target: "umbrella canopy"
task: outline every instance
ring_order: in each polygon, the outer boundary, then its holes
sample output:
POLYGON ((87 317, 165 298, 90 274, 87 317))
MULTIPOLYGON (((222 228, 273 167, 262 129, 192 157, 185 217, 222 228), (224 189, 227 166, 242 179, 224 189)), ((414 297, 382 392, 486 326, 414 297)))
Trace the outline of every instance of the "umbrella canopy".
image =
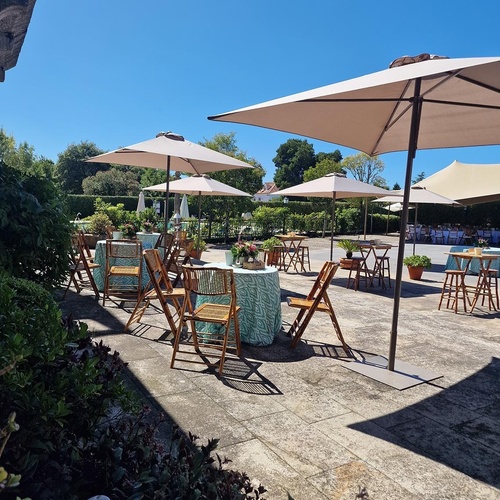
MULTIPOLYGON (((414 222, 416 228, 418 209, 418 205, 422 203, 427 204, 442 204, 449 205, 460 204, 453 200, 445 197, 431 191, 418 186, 413 185, 410 190, 409 203, 415 204, 414 222)), ((402 190, 392 191, 391 194, 375 200, 374 202, 392 203, 402 199, 404 194, 402 190)), ((416 230, 413 233, 413 255, 415 254, 416 240, 416 230)), ((404 229, 403 226, 401 229, 402 233, 404 229)))
MULTIPOLYGON (((176 193, 187 195, 198 195, 198 241, 200 241, 201 221, 201 195, 224 196, 247 196, 251 197, 252 195, 221 182, 211 178, 205 174, 202 175, 196 174, 195 175, 174 181, 170 182, 170 191, 176 193)), ((168 185, 164 183, 144 188, 145 190, 156 191, 166 191, 168 185)))
POLYGON ((458 201, 464 205, 496 201, 500 199, 500 164, 466 164, 455 160, 447 167, 443 169, 415 184, 417 186, 422 187, 458 201))
POLYGON ((138 203, 136 211, 137 214, 145 210, 145 199, 143 191, 141 189, 141 192, 139 194, 138 203))
POLYGON ((335 201, 340 198, 365 197, 385 195, 389 192, 382 188, 353 179, 347 178, 344 174, 332 173, 317 179, 298 185, 275 192, 274 195, 291 196, 324 197, 333 199, 332 210, 332 222, 330 252, 330 260, 333 260, 333 237, 335 221, 335 201))
MULTIPOLYGON (((194 175, 170 182, 170 192, 191 195, 201 195, 226 196, 252 196, 252 195, 221 182, 211 178, 207 175, 194 175)), ((144 188, 145 190, 154 191, 159 191, 164 192, 166 189, 166 183, 160 184, 144 188)))
POLYGON ((180 215, 182 219, 189 219, 190 216, 189 211, 187 197, 184 193, 180 206, 180 215))
MULTIPOLYGON (((417 149, 426 149, 500 144, 500 57, 450 59, 422 54, 414 58, 405 56, 393 62, 387 70, 211 117, 215 120, 250 124, 302 135, 358 149, 372 156, 386 152, 408 150, 401 222, 406 227, 413 162, 417 149)), ((404 232, 400 233, 398 250, 391 335, 387 368, 394 373, 405 241, 404 232)), ((395 373, 384 380, 398 378, 395 373)), ((407 377, 416 379, 418 384, 419 377, 407 377)))
POLYGON ((167 203, 167 208, 165 212, 165 231, 167 230, 168 216, 168 209, 169 179, 171 170, 187 173, 198 174, 215 171, 244 168, 255 168, 249 164, 224 154, 186 140, 182 136, 169 132, 160 132, 155 138, 93 157, 87 160, 89 162, 108 163, 151 168, 166 170, 166 185, 165 196, 167 203))
MULTIPOLYGON (((387 210, 391 212, 398 212, 402 210, 403 206, 400 202, 396 202, 398 203, 392 203, 386 207, 383 207, 387 210)), ((409 209, 413 209, 415 207, 409 207, 409 209)))

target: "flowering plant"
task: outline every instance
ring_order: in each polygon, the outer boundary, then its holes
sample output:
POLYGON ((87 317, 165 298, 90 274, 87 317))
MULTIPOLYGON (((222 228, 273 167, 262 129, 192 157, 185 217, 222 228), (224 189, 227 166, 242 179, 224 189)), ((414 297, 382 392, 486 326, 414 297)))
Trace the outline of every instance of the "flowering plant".
POLYGON ((154 224, 151 221, 147 220, 142 223, 142 227, 144 231, 144 232, 149 233, 153 231, 154 224))
POLYGON ((249 242, 236 242, 231 248, 231 252, 234 258, 247 257, 251 257, 256 258, 258 255, 258 250, 257 246, 253 243, 249 242))
POLYGON ((134 224, 129 222, 124 224, 119 227, 120 231, 122 231, 125 238, 131 238, 135 236, 136 236, 137 229, 135 225, 134 224))
POLYGON ((489 243, 487 239, 482 238, 478 238, 477 242, 477 246, 480 247, 488 247, 489 245, 489 243))

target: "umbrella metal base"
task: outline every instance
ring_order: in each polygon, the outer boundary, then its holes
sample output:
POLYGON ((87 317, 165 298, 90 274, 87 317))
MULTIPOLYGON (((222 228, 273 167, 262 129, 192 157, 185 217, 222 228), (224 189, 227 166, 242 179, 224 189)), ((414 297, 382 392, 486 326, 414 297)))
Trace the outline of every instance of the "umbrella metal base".
POLYGON ((353 361, 345 364, 344 367, 395 388, 399 390, 403 390, 441 377, 440 375, 425 369, 417 367, 405 362, 396 360, 394 371, 388 370, 387 367, 388 362, 386 357, 382 356, 374 356, 358 361, 353 361))

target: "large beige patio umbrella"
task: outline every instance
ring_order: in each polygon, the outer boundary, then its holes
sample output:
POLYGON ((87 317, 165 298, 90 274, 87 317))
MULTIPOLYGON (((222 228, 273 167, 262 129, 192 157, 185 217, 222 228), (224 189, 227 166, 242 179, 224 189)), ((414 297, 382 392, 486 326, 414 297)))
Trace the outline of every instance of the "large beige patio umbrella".
POLYGON ((168 223, 168 215, 169 179, 171 171, 176 171, 193 174, 201 174, 209 172, 243 168, 254 168, 253 166, 235 158, 186 140, 180 135, 170 132, 160 132, 155 138, 93 157, 85 161, 92 162, 117 164, 166 170, 166 184, 165 197, 166 201, 165 220, 165 231, 167 231, 168 223))
POLYGON ((455 160, 447 167, 415 184, 415 186, 419 186, 453 199, 465 205, 496 201, 500 199, 500 164, 466 164, 455 160))
MULTIPOLYGON (((416 229, 418 212, 418 204, 431 204, 460 205, 456 201, 443 196, 421 187, 413 185, 410 190, 410 194, 409 203, 415 204, 414 221, 415 230, 416 229)), ((397 190, 386 196, 374 200, 374 202, 389 203, 396 203, 401 201, 404 194, 404 190, 397 190)), ((415 255, 416 237, 416 230, 413 232, 413 255, 415 255)), ((406 226, 401 226, 400 231, 404 234, 406 226)))
MULTIPOLYGON (((491 145, 500 144, 500 57, 450 59, 423 54, 416 57, 405 56, 391 63, 390 69, 210 117, 214 120, 249 124, 301 135, 361 150, 371 156, 393 151, 408 151, 401 223, 406 227, 413 162, 417 149, 491 145)), ((397 266, 390 345, 387 368, 394 373, 405 241, 404 232, 399 239, 397 266)), ((393 373, 381 375, 386 383, 399 378, 393 373)), ((425 375, 405 375, 416 380, 425 379, 425 375)))
MULTIPOLYGON (((252 195, 221 182, 214 179, 205 174, 202 175, 196 174, 185 178, 170 182, 170 192, 188 195, 198 195, 198 242, 201 238, 201 195, 222 196, 247 196, 251 197, 252 195)), ((167 184, 165 183, 144 188, 145 190, 162 192, 167 190, 167 184)))
POLYGON ((382 196, 386 195, 389 191, 370 184, 364 183, 354 179, 348 178, 344 174, 336 173, 332 173, 317 179, 298 185, 275 192, 274 195, 289 196, 322 197, 332 199, 332 200, 330 256, 330 260, 333 260, 333 256, 335 217, 335 205, 336 199, 359 197, 382 196))

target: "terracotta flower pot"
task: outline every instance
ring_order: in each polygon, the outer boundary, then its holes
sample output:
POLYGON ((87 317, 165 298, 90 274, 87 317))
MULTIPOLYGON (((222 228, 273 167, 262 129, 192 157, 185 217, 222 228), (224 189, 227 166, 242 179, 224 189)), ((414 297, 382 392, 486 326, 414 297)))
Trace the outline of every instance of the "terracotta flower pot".
POLYGON ((411 266, 407 266, 408 270, 410 279, 415 280, 420 280, 422 276, 423 272, 425 268, 423 267, 411 266))

